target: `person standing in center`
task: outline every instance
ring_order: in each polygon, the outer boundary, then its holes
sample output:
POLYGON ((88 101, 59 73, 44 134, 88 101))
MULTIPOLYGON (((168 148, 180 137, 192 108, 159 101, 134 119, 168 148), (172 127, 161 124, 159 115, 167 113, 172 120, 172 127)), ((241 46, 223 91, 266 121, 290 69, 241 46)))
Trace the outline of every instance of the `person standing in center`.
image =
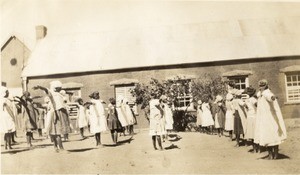
POLYGON ((163 151, 161 136, 163 133, 162 118, 163 120, 163 110, 161 107, 159 99, 158 99, 156 94, 152 93, 151 96, 151 100, 149 101, 150 111, 150 126, 149 135, 151 135, 154 149, 157 150, 156 144, 156 140, 157 140, 161 151, 162 149, 163 151))
POLYGON ((90 113, 89 120, 90 118, 90 132, 95 135, 96 142, 96 146, 102 146, 101 141, 101 132, 103 132, 107 130, 107 123, 106 119, 105 112, 103 105, 100 100, 100 96, 98 91, 96 91, 89 95, 90 99, 91 98, 90 113))
POLYGON ((67 109, 65 108, 64 99, 63 95, 60 92, 62 87, 62 83, 60 81, 56 80, 51 82, 50 83, 50 89, 43 87, 38 85, 34 87, 35 90, 40 89, 44 91, 48 96, 50 100, 49 105, 49 110, 47 114, 48 115, 47 120, 49 120, 49 134, 51 138, 51 139, 54 143, 54 147, 57 152, 59 151, 58 148, 59 145, 60 151, 65 151, 62 143, 61 136, 62 135, 68 134, 70 131, 70 126, 68 121, 69 121, 67 109))
POLYGON ((118 114, 116 108, 116 100, 113 98, 111 98, 109 99, 110 103, 108 106, 108 115, 107 120, 108 128, 109 128, 111 132, 111 136, 114 143, 115 146, 117 144, 118 132, 122 132, 122 127, 120 121, 118 119, 118 114))

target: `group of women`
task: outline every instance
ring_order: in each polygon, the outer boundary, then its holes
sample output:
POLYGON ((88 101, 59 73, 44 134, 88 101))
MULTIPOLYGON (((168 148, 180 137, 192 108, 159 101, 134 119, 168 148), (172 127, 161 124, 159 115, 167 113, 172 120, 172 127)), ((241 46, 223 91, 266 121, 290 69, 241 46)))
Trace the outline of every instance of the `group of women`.
MULTIPOLYGON (((27 145, 32 148, 33 131, 38 130, 39 136, 42 136, 42 129, 46 134, 48 138, 49 135, 51 140, 54 144, 54 147, 57 152, 64 151, 62 140, 62 136, 68 142, 68 136, 71 131, 68 106, 65 94, 62 88, 62 83, 59 81, 52 81, 49 88, 35 85, 34 90, 41 90, 45 92, 44 105, 37 105, 41 103, 35 103, 29 92, 25 91, 21 97, 14 97, 14 100, 8 99, 9 93, 8 89, 1 86, 1 106, 2 106, 0 120, 1 128, 1 132, 4 133, 5 149, 12 149, 12 142, 15 142, 14 137, 16 134, 16 116, 17 116, 22 118, 22 129, 26 134, 27 145), (19 110, 19 115, 14 109, 15 105, 19 110)), ((77 122, 82 138, 84 138, 84 128, 88 127, 90 132, 95 135, 96 142, 96 146, 102 146, 100 137, 100 133, 105 131, 110 130, 114 144, 117 144, 117 137, 120 132, 124 134, 126 129, 129 134, 133 134, 133 125, 137 123, 133 112, 126 99, 122 99, 120 105, 116 107, 116 100, 111 97, 107 110, 105 110, 103 102, 100 98, 99 92, 94 92, 89 95, 90 101, 84 103, 81 98, 76 99, 78 106, 78 117, 77 122)))
POLYGON ((225 100, 219 94, 214 102, 210 104, 208 97, 204 97, 202 101, 198 100, 197 115, 197 123, 200 131, 210 134, 213 134, 213 127, 217 130, 220 137, 222 136, 224 130, 229 132, 230 140, 233 140, 233 135, 235 135, 236 147, 240 146, 241 142, 250 142, 253 146, 253 152, 258 152, 260 147, 266 147, 268 151, 268 159, 278 159, 278 146, 287 138, 286 130, 281 111, 275 95, 270 90, 267 80, 262 79, 258 82, 259 90, 257 94, 256 91, 253 87, 249 87, 244 90, 239 90, 235 88, 235 82, 229 82, 227 94, 225 100))
MULTIPOLYGON (((236 89, 234 82, 229 82, 228 91, 225 100, 219 94, 211 104, 207 95, 198 101, 197 114, 197 123, 201 132, 212 133, 214 127, 217 131, 219 136, 222 136, 224 130, 228 132, 231 140, 235 134, 236 146, 240 146, 240 142, 249 141, 252 143, 254 151, 258 151, 259 146, 268 148, 268 159, 278 159, 278 147, 287 137, 286 130, 281 112, 275 95, 270 91, 268 83, 265 79, 258 82, 259 89, 258 94, 253 87, 247 87, 244 91, 236 89)), ((35 110, 33 102, 29 92, 24 92, 23 96, 15 99, 22 107, 23 127, 26 137, 28 145, 31 147, 32 134, 33 130, 43 127, 49 135, 56 151, 64 150, 61 137, 68 139, 68 134, 71 130, 67 107, 62 89, 62 83, 59 81, 51 81, 49 89, 41 86, 34 86, 35 90, 43 90, 46 94, 44 107, 45 109, 45 120, 44 124, 40 124, 38 114, 35 110)), ((137 123, 134 114, 126 99, 122 99, 120 104, 117 105, 114 98, 109 99, 109 103, 106 110, 98 92, 96 91, 89 95, 90 101, 84 103, 81 98, 76 99, 78 106, 78 124, 81 135, 84 139, 84 128, 88 126, 91 134, 95 134, 96 146, 102 146, 101 141, 101 133, 110 129, 113 142, 117 144, 118 133, 123 133, 125 136, 125 127, 129 134, 133 134, 133 125, 137 123)), ((149 118, 150 122, 149 133, 152 139, 154 149, 157 150, 156 142, 158 142, 159 149, 163 151, 162 140, 167 139, 168 134, 173 128, 173 120, 172 103, 167 96, 157 96, 157 94, 153 93, 149 102, 150 114, 149 118)), ((1 87, 1 132, 4 133, 5 149, 12 149, 11 144, 14 139, 16 128, 14 119, 16 115, 12 109, 12 102, 8 99, 9 93, 6 88, 1 87)))

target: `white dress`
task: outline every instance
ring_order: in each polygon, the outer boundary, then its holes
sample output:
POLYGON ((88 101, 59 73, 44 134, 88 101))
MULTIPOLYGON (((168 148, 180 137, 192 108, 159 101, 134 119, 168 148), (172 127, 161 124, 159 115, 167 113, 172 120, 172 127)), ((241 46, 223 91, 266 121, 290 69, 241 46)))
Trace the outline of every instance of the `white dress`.
POLYGON ((255 126, 256 114, 256 108, 255 103, 256 105, 257 101, 254 97, 249 97, 251 98, 247 99, 245 103, 246 103, 247 108, 246 112, 247 110, 247 124, 245 136, 246 139, 253 139, 254 137, 255 126))
POLYGON ((164 133, 163 123, 161 122, 165 122, 163 120, 163 115, 162 117, 160 110, 155 106, 159 106, 160 104, 158 99, 153 99, 149 101, 150 113, 150 122, 149 135, 153 136, 156 135, 163 135, 164 133))
POLYGON ((1 106, 0 125, 1 133, 7 133, 14 132, 16 130, 14 121, 12 115, 11 117, 7 110, 4 106, 5 103, 8 108, 12 109, 12 103, 6 98, 1 98, 0 100, 1 106))
POLYGON ((103 106, 100 100, 91 99, 92 105, 90 105, 90 114, 89 118, 90 122, 90 132, 93 134, 103 132, 107 130, 107 122, 105 114, 105 111, 103 106))
POLYGON ((87 120, 85 109, 82 105, 79 105, 78 114, 78 120, 77 118, 78 122, 78 126, 79 128, 83 128, 87 126, 88 125, 87 120))
POLYGON ((128 104, 124 104, 124 111, 125 109, 124 113, 125 111, 126 120, 128 123, 128 125, 134 125, 135 121, 132 111, 129 105, 128 104))
POLYGON ((233 117, 234 112, 234 108, 232 102, 233 101, 230 101, 226 100, 226 105, 225 103, 226 107, 225 122, 225 130, 228 131, 232 131, 234 128, 234 115, 233 117))
POLYGON ((46 133, 48 133, 50 128, 50 125, 52 117, 54 114, 54 110, 52 105, 51 102, 48 102, 46 107, 47 107, 45 118, 45 127, 44 129, 46 133))
POLYGON ((173 128, 173 124, 174 122, 173 117, 173 113, 170 107, 169 107, 166 103, 164 107, 165 123, 165 129, 168 130, 172 130, 173 128))
POLYGON ((203 127, 212 126, 214 125, 214 121, 212 116, 210 108, 208 103, 203 103, 202 106, 203 116, 202 120, 203 118, 202 125, 203 127))
POLYGON ((276 99, 274 101, 270 98, 275 95, 268 89, 267 89, 262 92, 258 92, 257 96, 258 96, 257 106, 256 125, 254 136, 254 142, 257 143, 262 146, 273 146, 281 144, 287 137, 286 127, 285 126, 280 108, 276 99))
POLYGON ((196 122, 197 126, 202 126, 203 117, 203 113, 200 105, 198 105, 197 108, 197 121, 196 122))
POLYGON ((123 106, 120 106, 116 108, 118 116, 118 118, 123 128, 124 127, 128 126, 128 124, 125 113, 124 108, 123 106))

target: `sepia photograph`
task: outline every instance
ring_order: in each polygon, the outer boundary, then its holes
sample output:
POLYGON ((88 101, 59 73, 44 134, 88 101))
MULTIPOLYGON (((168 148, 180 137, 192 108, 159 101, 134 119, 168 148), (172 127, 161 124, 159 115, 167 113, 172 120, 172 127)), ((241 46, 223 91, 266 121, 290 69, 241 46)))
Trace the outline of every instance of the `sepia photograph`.
POLYGON ((270 0, 231 1, 227 0, 29 0, 0 0, 1 78, 1 104, 0 127, 1 159, 0 174, 300 174, 300 1, 270 0))

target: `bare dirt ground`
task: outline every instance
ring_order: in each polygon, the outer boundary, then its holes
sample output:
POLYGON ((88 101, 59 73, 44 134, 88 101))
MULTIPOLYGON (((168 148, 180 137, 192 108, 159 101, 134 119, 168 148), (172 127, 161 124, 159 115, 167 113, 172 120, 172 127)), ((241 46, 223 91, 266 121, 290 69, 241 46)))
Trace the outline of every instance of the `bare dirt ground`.
POLYGON ((250 153, 251 147, 243 146, 238 148, 234 148, 235 142, 229 141, 227 137, 219 137, 215 135, 207 135, 195 132, 182 132, 173 134, 182 138, 172 137, 174 146, 168 148, 172 142, 164 143, 165 150, 161 151, 153 150, 151 140, 146 130, 137 131, 133 137, 127 136, 119 137, 120 145, 116 146, 112 146, 112 142, 109 133, 102 134, 102 143, 107 145, 101 148, 96 148, 94 138, 89 136, 86 140, 81 140, 79 134, 70 134, 70 142, 64 142, 65 149, 68 150, 64 153, 56 153, 49 139, 44 138, 40 139, 36 134, 34 136, 33 149, 27 149, 24 136, 20 131, 17 140, 19 144, 13 145, 13 150, 8 151, 4 150, 3 142, 1 146, 1 173, 4 174, 66 174, 166 174, 174 173, 181 174, 205 174, 209 173, 216 174, 276 174, 300 174, 300 135, 300 128, 288 128, 288 139, 284 143, 280 145, 280 156, 278 160, 266 160, 261 158, 267 155, 267 152, 257 153, 250 153))

